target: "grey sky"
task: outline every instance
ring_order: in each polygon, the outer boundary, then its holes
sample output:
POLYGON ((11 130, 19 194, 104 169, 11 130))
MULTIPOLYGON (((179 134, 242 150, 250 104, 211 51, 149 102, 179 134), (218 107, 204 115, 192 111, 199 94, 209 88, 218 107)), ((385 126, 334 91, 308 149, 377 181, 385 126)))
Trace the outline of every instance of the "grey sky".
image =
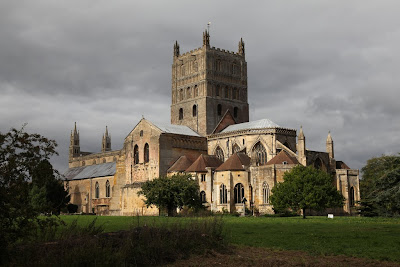
POLYGON ((177 39, 183 52, 202 46, 202 34, 207 22, 211 21, 211 46, 236 51, 239 38, 244 37, 248 67, 250 120, 268 118, 282 126, 298 129, 303 124, 308 149, 324 151, 327 132, 331 131, 335 144, 335 156, 354 168, 361 168, 369 157, 400 152, 400 89, 400 52, 400 1, 394 1, 197 1, 103 1, 5 0, 0 2, 0 132, 7 132, 12 126, 17 128, 27 121, 27 131, 40 133, 58 142, 60 156, 52 159, 56 168, 63 170, 67 167, 69 134, 76 120, 81 134, 81 150, 99 152, 101 147, 101 137, 107 124, 112 136, 112 149, 120 149, 124 138, 140 119, 142 115, 154 122, 169 122, 170 90, 173 43, 177 39))

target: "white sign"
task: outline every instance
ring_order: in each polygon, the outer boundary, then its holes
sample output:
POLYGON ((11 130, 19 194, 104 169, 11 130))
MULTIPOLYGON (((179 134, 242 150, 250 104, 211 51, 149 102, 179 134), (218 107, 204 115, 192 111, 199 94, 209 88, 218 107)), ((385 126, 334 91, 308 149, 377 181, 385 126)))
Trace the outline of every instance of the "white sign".
POLYGON ((328 214, 328 218, 333 219, 334 217, 334 215, 332 214, 328 214))

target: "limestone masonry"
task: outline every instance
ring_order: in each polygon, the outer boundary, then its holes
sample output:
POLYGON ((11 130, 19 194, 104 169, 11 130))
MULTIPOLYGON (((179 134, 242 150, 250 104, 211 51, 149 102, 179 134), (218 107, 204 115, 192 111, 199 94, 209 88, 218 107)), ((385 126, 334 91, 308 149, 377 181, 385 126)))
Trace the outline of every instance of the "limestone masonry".
POLYGON ((178 41, 174 45, 172 69, 172 83, 171 124, 157 125, 142 118, 125 139, 122 150, 111 150, 111 139, 107 127, 103 136, 101 153, 81 152, 79 134, 76 124, 70 136, 69 159, 69 168, 65 174, 65 184, 71 196, 71 203, 78 205, 78 212, 108 215, 159 215, 157 207, 147 208, 141 196, 136 195, 144 182, 162 176, 180 173, 188 173, 198 181, 203 204, 212 211, 242 212, 244 207, 242 200, 247 199, 245 206, 261 214, 273 213, 273 208, 269 201, 271 190, 276 183, 282 182, 284 173, 299 164, 324 170, 333 176, 333 183, 346 199, 343 208, 325 211, 337 214, 356 214, 356 202, 360 200, 359 183, 359 170, 350 169, 344 162, 335 160, 333 140, 329 132, 326 142, 326 152, 306 150, 306 137, 301 127, 298 135, 295 129, 282 127, 267 119, 249 122, 249 113, 247 79, 247 64, 245 60, 245 43, 240 39, 237 52, 228 51, 210 46, 210 37, 208 31, 203 32, 203 46, 181 55, 178 41))

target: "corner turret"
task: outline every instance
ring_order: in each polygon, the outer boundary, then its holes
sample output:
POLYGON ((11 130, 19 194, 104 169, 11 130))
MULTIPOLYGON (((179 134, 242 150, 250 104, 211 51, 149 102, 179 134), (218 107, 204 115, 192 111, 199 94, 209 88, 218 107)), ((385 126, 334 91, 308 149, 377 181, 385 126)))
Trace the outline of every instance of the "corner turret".
POLYGON ((205 30, 203 33, 203 46, 210 47, 210 36, 208 30, 205 30))
POLYGON ((176 40, 176 43, 174 45, 174 57, 179 57, 180 53, 180 48, 178 43, 176 40))
POLYGON ((244 58, 245 54, 245 44, 242 38, 241 38, 238 45, 238 54, 243 56, 244 58))
POLYGON ((333 140, 331 136, 330 132, 329 130, 328 136, 326 142, 326 151, 329 155, 330 158, 334 158, 334 147, 333 140))
POLYGON ((298 137, 297 149, 298 153, 298 159, 299 163, 300 163, 304 166, 306 166, 306 142, 302 127, 301 125, 300 130, 298 137))
POLYGON ((80 148, 79 131, 77 131, 76 121, 75 124, 74 129, 75 130, 71 131, 70 137, 69 156, 70 161, 72 158, 79 157, 81 153, 80 152, 80 148))
POLYGON ((111 137, 108 133, 108 129, 106 125, 106 130, 104 135, 103 133, 102 144, 102 152, 111 151, 111 137))

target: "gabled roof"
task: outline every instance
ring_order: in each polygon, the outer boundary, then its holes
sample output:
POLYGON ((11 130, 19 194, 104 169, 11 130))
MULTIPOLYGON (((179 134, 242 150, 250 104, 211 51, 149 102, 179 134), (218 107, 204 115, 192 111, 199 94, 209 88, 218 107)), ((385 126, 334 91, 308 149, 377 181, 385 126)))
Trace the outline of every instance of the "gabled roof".
POLYGON ((336 169, 350 169, 350 167, 342 161, 336 161, 336 169))
POLYGON ((280 164, 284 164, 284 162, 286 162, 285 164, 299 164, 298 160, 294 157, 284 150, 283 150, 276 155, 276 156, 266 163, 266 165, 280 164))
POLYGON ((116 173, 116 163, 114 162, 109 162, 111 163, 106 163, 94 165, 84 166, 80 167, 70 168, 64 173, 64 178, 67 180, 75 180, 82 179, 99 177, 112 176, 116 173))
POLYGON ((184 155, 180 157, 179 157, 167 171, 168 172, 184 172, 189 166, 193 164, 193 161, 186 156, 184 155))
POLYGON ((230 112, 230 111, 228 108, 225 113, 215 128, 212 133, 213 134, 221 132, 221 131, 230 125, 232 125, 236 124, 236 121, 230 112))
POLYGON ((127 136, 135 130, 138 125, 142 123, 142 121, 147 123, 153 126, 158 129, 162 133, 169 133, 183 135, 200 137, 200 135, 187 126, 180 125, 162 124, 156 124, 144 118, 142 118, 133 128, 127 136))
POLYGON ((231 125, 227 127, 223 130, 221 132, 223 133, 241 130, 251 129, 255 129, 270 128, 280 127, 280 126, 268 119, 264 119, 260 120, 231 125))
POLYGON ((250 165, 250 157, 243 153, 235 153, 229 157, 223 164, 216 169, 216 171, 236 171, 243 170, 250 165))
POLYGON ((200 135, 187 126, 180 125, 176 125, 166 124, 167 125, 161 124, 154 124, 153 122, 153 125, 159 129, 164 133, 168 133, 184 135, 193 136, 200 136, 200 135))
POLYGON ((222 163, 222 161, 220 159, 213 155, 205 155, 201 154, 193 164, 186 169, 186 172, 207 172, 207 167, 211 168, 215 168, 219 167, 222 163))

